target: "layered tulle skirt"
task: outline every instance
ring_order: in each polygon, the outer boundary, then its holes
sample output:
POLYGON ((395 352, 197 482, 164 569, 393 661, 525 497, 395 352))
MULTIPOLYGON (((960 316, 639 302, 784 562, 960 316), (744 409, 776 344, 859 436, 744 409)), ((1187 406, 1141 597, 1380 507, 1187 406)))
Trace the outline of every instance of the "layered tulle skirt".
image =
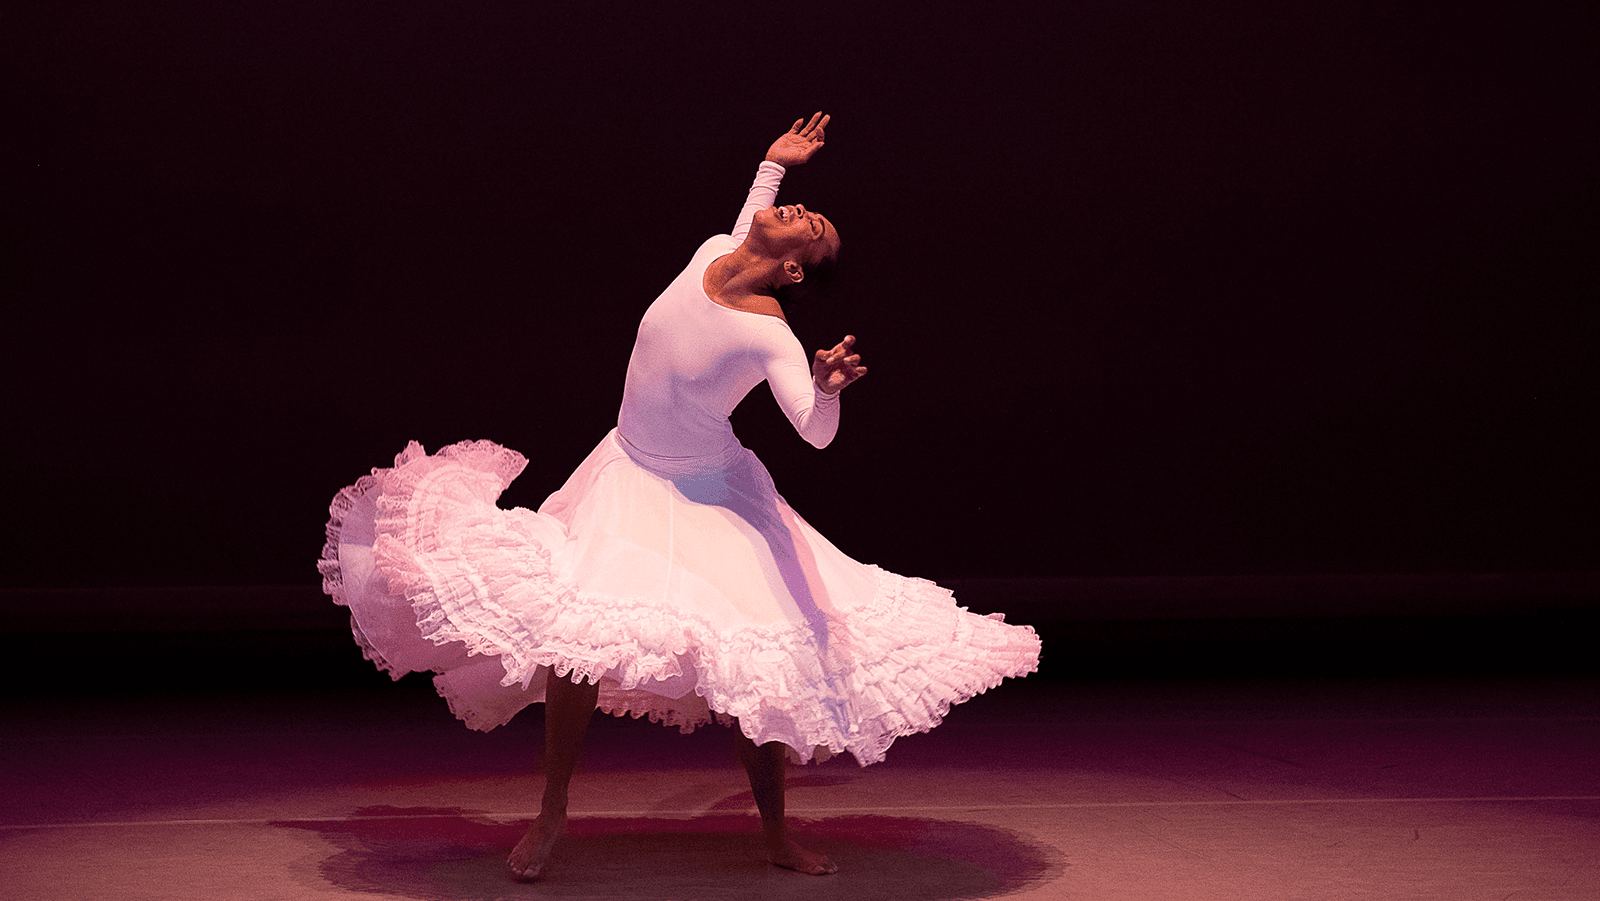
POLYGON ((715 459, 668 464, 642 456, 612 431, 538 511, 499 508, 495 500, 527 462, 520 454, 488 441, 463 442, 431 455, 412 442, 390 468, 377 469, 334 497, 320 569, 327 593, 351 611, 353 633, 369 659, 393 676, 428 670, 456 715, 474 729, 490 730, 544 697, 546 672, 598 682, 600 709, 690 729, 713 720, 733 720, 755 742, 783 741, 801 761, 849 751, 862 765, 880 761, 895 738, 934 728, 953 704, 1036 669, 1041 645, 1032 629, 966 611, 940 586, 856 562, 838 550, 786 505, 755 455, 736 445, 715 459))

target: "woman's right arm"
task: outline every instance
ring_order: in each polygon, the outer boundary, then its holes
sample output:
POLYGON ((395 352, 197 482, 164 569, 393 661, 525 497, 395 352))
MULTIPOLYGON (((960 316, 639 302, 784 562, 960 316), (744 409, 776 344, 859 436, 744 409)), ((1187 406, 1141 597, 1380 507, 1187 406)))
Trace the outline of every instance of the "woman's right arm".
POLYGON ((817 111, 809 121, 798 118, 788 131, 775 140, 768 150, 731 233, 734 238, 741 243, 748 234, 755 212, 773 205, 783 176, 787 168, 804 164, 823 146, 826 126, 831 117, 817 111))
POLYGON ((737 242, 742 243, 750 229, 754 214, 758 211, 773 205, 785 170, 782 165, 769 161, 763 161, 760 165, 745 202, 739 213, 731 233, 737 242))

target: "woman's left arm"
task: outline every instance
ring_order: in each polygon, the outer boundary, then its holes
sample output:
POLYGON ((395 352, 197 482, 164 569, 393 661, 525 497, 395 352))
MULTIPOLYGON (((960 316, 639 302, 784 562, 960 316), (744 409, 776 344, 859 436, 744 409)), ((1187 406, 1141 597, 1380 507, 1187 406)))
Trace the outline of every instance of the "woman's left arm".
POLYGON ((835 395, 845 387, 867 373, 866 367, 860 365, 860 355, 849 353, 856 340, 853 335, 848 335, 832 349, 815 351, 812 366, 813 381, 823 393, 835 395))
POLYGON ((867 372, 859 363, 860 357, 849 352, 855 339, 851 335, 830 350, 819 350, 809 372, 806 367, 804 353, 794 335, 775 321, 765 336, 766 372, 768 383, 775 399, 800 436, 819 449, 827 446, 836 435, 840 417, 839 395, 842 388, 867 372))

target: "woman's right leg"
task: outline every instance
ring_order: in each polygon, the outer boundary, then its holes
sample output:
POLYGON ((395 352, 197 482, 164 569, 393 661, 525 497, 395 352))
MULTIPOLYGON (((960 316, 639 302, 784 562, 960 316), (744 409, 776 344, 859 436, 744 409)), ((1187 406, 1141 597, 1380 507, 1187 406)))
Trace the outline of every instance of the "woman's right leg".
POLYGON ((545 709, 545 749, 543 767, 546 781, 539 816, 507 859, 512 875, 520 879, 535 879, 543 869, 566 823, 569 786, 580 756, 583 738, 598 700, 598 685, 558 676, 552 668, 547 674, 545 709))

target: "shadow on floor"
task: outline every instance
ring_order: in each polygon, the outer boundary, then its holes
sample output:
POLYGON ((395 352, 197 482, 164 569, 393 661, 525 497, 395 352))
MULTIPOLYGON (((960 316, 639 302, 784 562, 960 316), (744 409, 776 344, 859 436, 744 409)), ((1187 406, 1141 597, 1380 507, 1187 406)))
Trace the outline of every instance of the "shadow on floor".
POLYGON ((688 820, 652 818, 575 818, 544 879, 532 884, 516 884, 505 874, 504 857, 526 825, 491 822, 459 809, 373 807, 360 810, 344 821, 278 821, 273 827, 314 831, 336 851, 294 875, 309 884, 425 901, 483 899, 558 898, 615 901, 801 899, 808 901, 935 901, 1004 895, 1055 877, 1065 865, 1058 851, 1006 830, 964 822, 880 816, 857 816, 793 822, 797 832, 809 846, 829 854, 841 866, 838 875, 807 877, 773 867, 762 859, 753 815, 711 815, 688 820))

